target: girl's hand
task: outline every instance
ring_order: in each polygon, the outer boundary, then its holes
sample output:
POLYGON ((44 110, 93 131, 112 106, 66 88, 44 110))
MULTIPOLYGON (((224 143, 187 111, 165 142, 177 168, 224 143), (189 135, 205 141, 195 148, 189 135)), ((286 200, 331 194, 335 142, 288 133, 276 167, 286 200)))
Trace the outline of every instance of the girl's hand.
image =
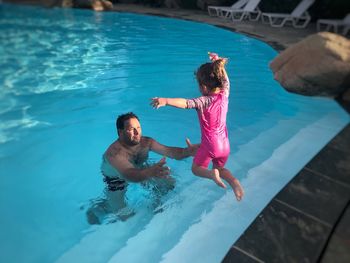
POLYGON ((215 61, 221 58, 219 56, 217 53, 209 52, 208 53, 210 61, 214 62, 215 61))
POLYGON ((159 108, 167 105, 167 99, 165 98, 161 98, 155 97, 151 99, 151 101, 150 105, 154 108, 158 109, 159 108))
POLYGON ((220 57, 217 53, 209 52, 208 51, 209 58, 211 62, 215 62, 215 61, 220 59, 225 61, 226 64, 228 60, 227 58, 220 57))

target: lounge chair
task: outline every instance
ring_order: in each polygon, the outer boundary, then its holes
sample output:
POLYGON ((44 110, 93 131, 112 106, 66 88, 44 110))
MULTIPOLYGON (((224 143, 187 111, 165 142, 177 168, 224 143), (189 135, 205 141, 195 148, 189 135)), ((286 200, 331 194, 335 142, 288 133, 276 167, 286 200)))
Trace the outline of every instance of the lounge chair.
POLYGON ((311 18, 308 12, 307 11, 311 5, 316 1, 314 0, 302 0, 296 7, 292 12, 291 14, 275 13, 262 13, 262 19, 263 23, 270 23, 271 26, 276 27, 283 27, 286 22, 292 22, 292 25, 296 28, 305 28, 308 24, 310 22, 311 18))
POLYGON ((233 5, 229 7, 230 6, 208 6, 208 14, 211 16, 222 16, 221 9, 228 9, 230 8, 235 9, 239 9, 243 8, 243 6, 250 0, 238 0, 238 1, 233 4, 233 5))
POLYGON ((321 19, 317 20, 317 30, 320 31, 333 31, 337 34, 339 30, 342 26, 343 28, 342 34, 346 35, 348 32, 350 28, 350 13, 349 13, 342 19, 321 19))
POLYGON ((345 36, 350 32, 350 25, 348 25, 344 27, 342 34, 345 36))
POLYGON ((258 3, 259 4, 261 0, 248 0, 248 1, 245 6, 241 9, 222 8, 220 11, 224 17, 233 19, 231 20, 234 21, 241 21, 246 18, 250 19, 248 20, 256 21, 260 18, 261 12, 258 7, 258 3))

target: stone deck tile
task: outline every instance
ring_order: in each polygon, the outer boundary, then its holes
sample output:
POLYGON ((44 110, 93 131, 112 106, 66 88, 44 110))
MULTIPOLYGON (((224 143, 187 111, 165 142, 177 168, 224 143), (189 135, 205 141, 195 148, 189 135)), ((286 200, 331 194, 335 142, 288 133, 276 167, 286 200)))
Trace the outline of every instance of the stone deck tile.
POLYGON ((327 145, 319 154, 306 165, 306 168, 320 175, 328 177, 329 179, 342 184, 346 186, 350 187, 350 154, 327 145))
MULTIPOLYGON (((274 199, 255 220, 234 245, 246 254, 265 262, 315 262, 322 250, 327 240, 328 235, 331 230, 331 228, 289 207, 284 205, 274 199)), ((229 259, 232 248, 225 258, 223 262, 236 262, 230 258, 229 259)))
POLYGON ((256 258, 252 255, 248 254, 237 247, 233 246, 223 260, 222 263, 228 263, 232 262, 243 263, 263 263, 265 262, 256 258))
POLYGON ((350 188, 336 182, 326 177, 316 174, 309 170, 303 169, 276 197, 276 199, 308 215, 313 217, 323 223, 330 226, 334 225, 338 219, 339 214, 342 212, 350 197, 350 188))
POLYGON ((340 221, 336 227, 335 231, 331 237, 327 247, 323 256, 320 263, 335 263, 333 262, 342 263, 346 263, 350 262, 350 207, 349 203, 340 221))

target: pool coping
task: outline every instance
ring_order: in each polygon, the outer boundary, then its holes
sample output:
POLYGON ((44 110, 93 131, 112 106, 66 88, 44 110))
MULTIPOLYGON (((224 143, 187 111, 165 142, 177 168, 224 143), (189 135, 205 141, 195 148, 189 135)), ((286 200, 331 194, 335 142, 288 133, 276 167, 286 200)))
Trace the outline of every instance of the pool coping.
MULTIPOLYGON (((335 257, 339 262, 350 262, 350 254, 348 244, 350 237, 349 228, 350 218, 350 126, 349 124, 326 145, 268 204, 232 246, 227 253, 222 262, 334 262, 335 257)), ((294 29, 290 27, 285 27, 281 30, 275 29, 258 22, 243 22, 234 24, 229 21, 209 16, 207 12, 196 10, 173 9, 163 8, 154 8, 140 5, 124 4, 116 4, 114 8, 115 12, 127 12, 175 18, 209 24, 258 39, 268 44, 279 52, 307 36, 316 32, 316 24, 311 24, 305 29, 294 29)), ((5 0, 4 2, 42 5, 42 1, 5 0)), ((350 114, 350 105, 339 98, 335 100, 350 114)))

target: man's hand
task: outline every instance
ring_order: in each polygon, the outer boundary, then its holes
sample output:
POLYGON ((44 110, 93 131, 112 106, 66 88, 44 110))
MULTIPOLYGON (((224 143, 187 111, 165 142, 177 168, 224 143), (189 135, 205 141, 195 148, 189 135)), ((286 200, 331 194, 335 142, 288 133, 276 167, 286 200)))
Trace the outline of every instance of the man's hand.
POLYGON ((151 101, 150 105, 154 108, 158 109, 159 108, 167 105, 167 99, 165 98, 161 98, 155 97, 151 99, 151 101))
POLYGON ((191 144, 190 140, 187 138, 186 137, 186 142, 187 146, 186 150, 189 155, 190 156, 194 156, 196 153, 200 145, 201 144, 191 144))
POLYGON ((164 156, 159 162, 149 168, 151 173, 151 176, 158 177, 165 177, 169 175, 170 174, 170 170, 169 167, 165 166, 166 162, 166 158, 164 156))

